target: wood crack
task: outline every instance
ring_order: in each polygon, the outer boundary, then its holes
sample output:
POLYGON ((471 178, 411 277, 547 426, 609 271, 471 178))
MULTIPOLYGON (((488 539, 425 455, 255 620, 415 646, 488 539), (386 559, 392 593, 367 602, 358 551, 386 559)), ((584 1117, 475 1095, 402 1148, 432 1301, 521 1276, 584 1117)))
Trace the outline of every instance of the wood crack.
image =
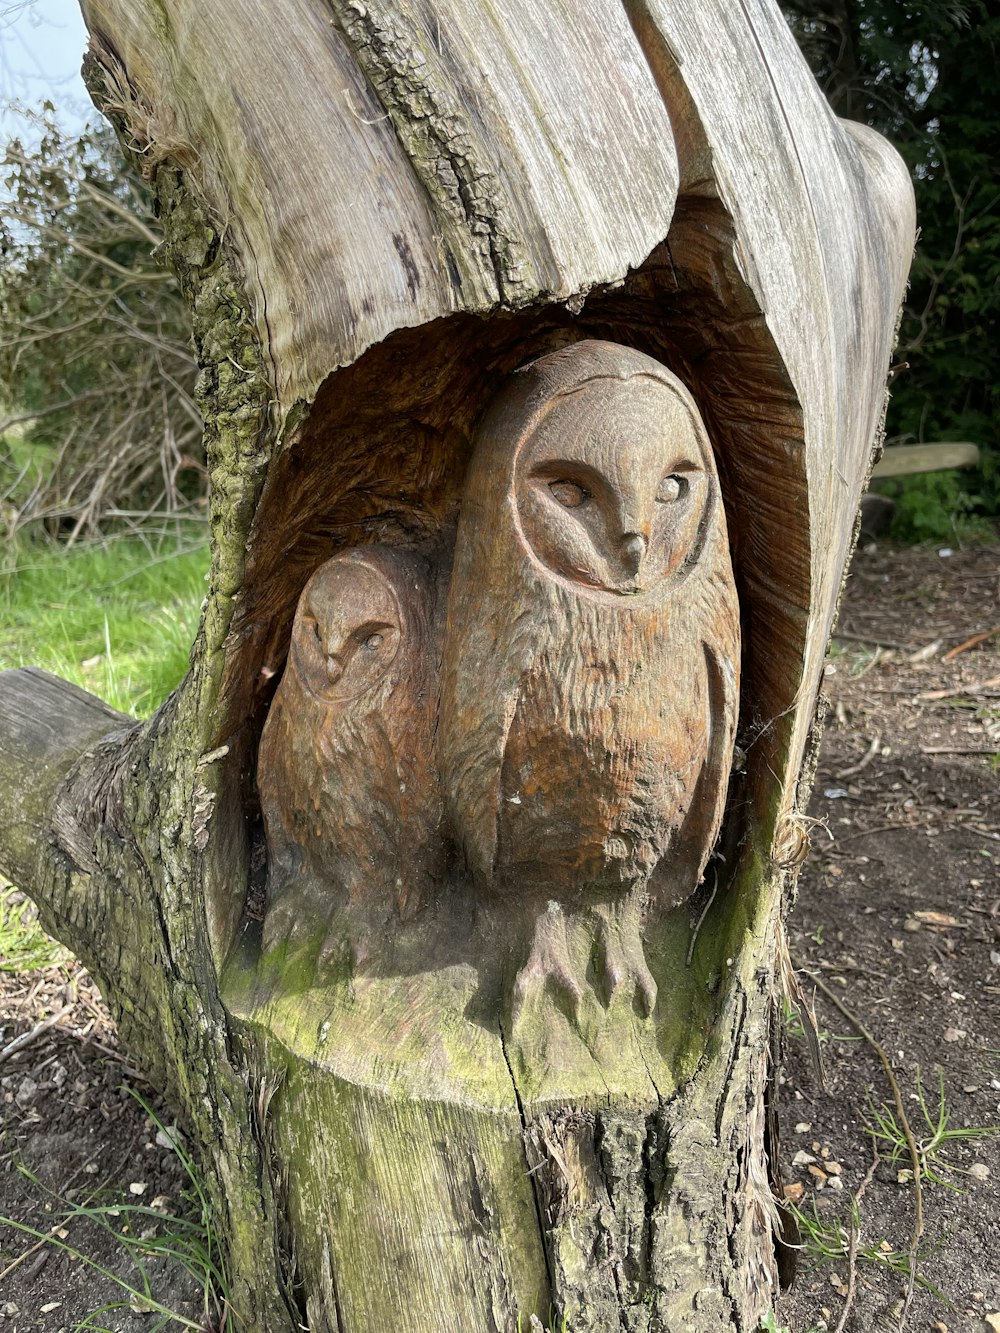
MULTIPOLYGON (((399 13, 379 13, 370 0, 328 0, 339 26, 392 125, 436 213, 452 227, 457 224, 466 232, 489 274, 496 302, 511 309, 524 304, 538 295, 524 277, 525 245, 511 217, 511 202, 498 175, 487 162, 484 146, 465 106, 446 92, 446 79, 436 76, 441 55, 399 13)), ((455 253, 443 245, 452 281, 467 252, 468 239, 455 253)), ((405 237, 396 237, 397 250, 406 245, 405 237)), ((483 274, 468 276, 481 285, 483 274)))

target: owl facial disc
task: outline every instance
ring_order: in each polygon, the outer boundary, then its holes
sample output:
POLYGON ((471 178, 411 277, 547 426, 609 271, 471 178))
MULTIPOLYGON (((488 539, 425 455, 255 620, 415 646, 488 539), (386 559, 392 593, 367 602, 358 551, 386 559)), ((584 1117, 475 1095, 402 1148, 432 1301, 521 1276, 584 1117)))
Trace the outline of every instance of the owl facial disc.
POLYGON ((402 614, 394 591, 380 570, 354 557, 330 560, 315 573, 303 593, 296 615, 290 649, 296 671, 308 689, 316 696, 333 702, 345 702, 358 698, 382 681, 399 650, 402 631, 402 614))
POLYGON ((637 596, 696 559, 712 493, 702 432, 684 401, 667 383, 647 375, 630 379, 596 378, 555 399, 550 409, 521 443, 515 463, 514 498, 516 521, 525 546, 547 570, 574 585, 623 596, 637 596))

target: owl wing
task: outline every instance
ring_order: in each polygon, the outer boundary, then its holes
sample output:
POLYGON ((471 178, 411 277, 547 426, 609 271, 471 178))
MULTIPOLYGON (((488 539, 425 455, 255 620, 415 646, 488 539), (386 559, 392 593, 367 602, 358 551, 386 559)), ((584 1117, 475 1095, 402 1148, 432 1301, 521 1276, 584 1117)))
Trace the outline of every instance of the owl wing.
POLYGON ((650 879, 650 897, 655 904, 668 909, 690 897, 697 889, 720 833, 726 806, 738 715, 738 640, 732 653, 708 643, 702 643, 706 681, 707 743, 704 760, 696 781, 692 797, 672 850, 657 867, 650 879))

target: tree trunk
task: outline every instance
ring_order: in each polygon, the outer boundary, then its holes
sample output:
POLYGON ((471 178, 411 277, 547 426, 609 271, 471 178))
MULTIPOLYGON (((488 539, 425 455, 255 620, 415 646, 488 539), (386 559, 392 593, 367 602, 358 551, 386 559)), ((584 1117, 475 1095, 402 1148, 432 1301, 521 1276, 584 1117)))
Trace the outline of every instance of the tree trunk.
POLYGON ((832 118, 773 4, 623 0, 482 5, 465 0, 176 0, 85 0, 90 88, 154 183, 169 257, 191 300, 212 481, 211 583, 188 677, 152 720, 138 725, 39 671, 0 676, 0 774, 17 797, 0 821, 2 868, 38 901, 44 923, 93 969, 133 1056, 173 1098, 199 1144, 228 1246, 232 1313, 249 1327, 273 1330, 512 1330, 563 1318, 571 1330, 754 1329, 777 1288, 772 1013, 783 967, 781 922, 805 845, 803 808, 822 665, 863 484, 879 444, 889 355, 913 238, 912 194, 901 162, 875 134, 832 118))

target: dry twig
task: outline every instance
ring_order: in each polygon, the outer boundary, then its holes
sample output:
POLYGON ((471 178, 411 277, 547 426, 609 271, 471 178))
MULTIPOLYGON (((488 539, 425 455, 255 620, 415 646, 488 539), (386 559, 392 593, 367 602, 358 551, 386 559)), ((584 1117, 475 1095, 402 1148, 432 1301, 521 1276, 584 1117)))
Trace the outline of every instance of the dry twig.
POLYGON ((814 974, 806 972, 808 978, 839 1011, 871 1047, 881 1062, 892 1091, 899 1123, 907 1146, 913 1173, 915 1212, 908 1253, 908 1274, 907 1287, 900 1314, 899 1329, 902 1333, 915 1289, 918 1247, 924 1228, 920 1156, 913 1131, 907 1116, 899 1083, 884 1048, 865 1025, 822 979, 814 974))

